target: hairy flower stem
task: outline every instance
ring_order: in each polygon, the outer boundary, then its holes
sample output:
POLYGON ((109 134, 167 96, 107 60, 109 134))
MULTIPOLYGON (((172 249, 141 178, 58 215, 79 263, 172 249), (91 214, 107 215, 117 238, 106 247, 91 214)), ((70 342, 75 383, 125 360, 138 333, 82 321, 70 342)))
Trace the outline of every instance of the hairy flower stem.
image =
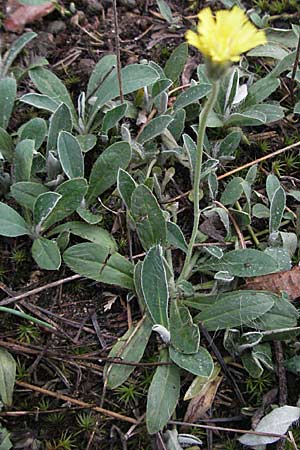
POLYGON ((188 279, 192 270, 191 263, 190 265, 193 252, 193 247, 195 243, 199 225, 200 215, 199 199, 200 195, 200 183, 202 166, 203 150, 204 137, 207 123, 208 117, 216 101, 219 90, 219 81, 213 81, 211 93, 199 117, 199 124, 197 142, 197 146, 196 163, 194 175, 193 197, 194 201, 194 218, 192 234, 190 240, 186 257, 182 271, 177 282, 188 279))

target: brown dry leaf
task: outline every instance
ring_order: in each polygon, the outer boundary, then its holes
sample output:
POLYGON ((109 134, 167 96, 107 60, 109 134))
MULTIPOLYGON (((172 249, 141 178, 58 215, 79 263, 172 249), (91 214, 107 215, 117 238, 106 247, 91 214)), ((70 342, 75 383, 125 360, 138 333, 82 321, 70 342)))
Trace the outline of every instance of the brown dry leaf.
POLYGON ((270 291, 278 294, 282 291, 286 292, 291 300, 293 300, 300 297, 300 266, 296 266, 289 270, 275 273, 256 277, 250 280, 246 280, 245 289, 265 290, 270 291))
POLYGON ((210 382, 206 384, 199 394, 191 400, 188 406, 184 419, 185 422, 194 423, 199 419, 204 417, 205 414, 212 405, 214 399, 219 386, 221 382, 223 377, 219 376, 210 382))
POLYGON ((50 2, 38 6, 24 5, 14 0, 10 0, 7 5, 7 9, 8 15, 4 22, 4 26, 6 30, 12 32, 21 33, 23 30, 26 24, 31 23, 47 15, 53 11, 55 7, 54 3, 50 2))

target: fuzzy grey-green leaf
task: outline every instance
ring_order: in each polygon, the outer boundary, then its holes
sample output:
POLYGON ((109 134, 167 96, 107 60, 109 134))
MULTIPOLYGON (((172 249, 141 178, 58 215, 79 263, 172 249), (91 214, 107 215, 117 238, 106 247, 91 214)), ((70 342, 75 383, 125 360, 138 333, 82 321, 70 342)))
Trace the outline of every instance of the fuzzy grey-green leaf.
POLYGON ((141 277, 143 296, 149 312, 155 324, 160 324, 167 328, 169 327, 168 308, 169 295, 165 269, 162 257, 162 248, 158 245, 151 248, 148 252, 143 262, 141 277))
POLYGON ((189 354, 194 354, 198 352, 200 341, 200 334, 198 325, 194 323, 191 315, 187 307, 182 304, 179 300, 173 299, 171 303, 170 310, 170 322, 171 344, 176 350, 182 353, 189 354))
POLYGON ((16 363, 14 359, 10 353, 4 348, 0 348, 0 397, 3 403, 7 405, 11 405, 16 374, 16 363))
POLYGON ((0 127, 6 129, 8 125, 13 109, 16 96, 17 87, 16 80, 10 77, 0 79, 0 103, 1 107, 0 112, 0 127))
POLYGON ((11 186, 11 190, 10 192, 13 198, 22 206, 31 210, 33 210, 34 203, 36 199, 39 195, 48 191, 47 187, 40 183, 32 182, 19 182, 15 183, 11 186))
MULTIPOLYGON (((176 407, 179 398, 180 388, 180 369, 175 365, 165 365, 157 367, 149 389, 147 398, 146 423, 149 434, 153 434, 162 430, 172 415, 176 407)), ((170 362, 167 350, 162 350, 160 361, 163 362, 170 362)))
MULTIPOLYGON (((124 362, 139 362, 143 355, 152 331, 152 324, 149 318, 145 318, 135 326, 132 326, 125 334, 125 335, 118 339, 117 343, 113 346, 108 356, 110 358, 120 358, 124 362)), ((104 377, 106 378, 108 387, 115 389, 126 381, 135 368, 135 366, 133 366, 122 364, 111 364, 107 363, 104 369, 104 377)))
POLYGON ((166 221, 157 201, 149 188, 144 185, 138 185, 134 191, 131 198, 131 213, 136 225, 139 238, 145 250, 147 250, 155 244, 166 244, 167 230, 166 221))
POLYGON ((83 156, 80 145, 76 138, 70 133, 65 131, 61 131, 58 136, 57 146, 58 150, 58 153, 61 165, 65 173, 69 179, 72 179, 84 176, 84 163, 83 156))
POLYGON ((103 283, 111 284, 123 287, 123 288, 132 290, 134 289, 133 280, 133 265, 124 257, 118 253, 110 250, 106 245, 102 245, 91 243, 81 243, 68 248, 64 253, 63 256, 65 262, 72 270, 81 275, 103 283))
POLYGON ((270 311, 274 304, 274 300, 273 295, 265 292, 255 291, 248 291, 237 291, 221 295, 219 300, 217 302, 206 308, 194 318, 195 322, 199 321, 203 322, 204 326, 210 331, 228 328, 233 328, 244 324, 255 323, 255 320, 263 316, 266 312, 270 311))
POLYGON ((213 371, 214 366, 212 358, 209 353, 205 348, 201 347, 198 349, 197 353, 189 354, 185 354, 176 350, 172 347, 170 347, 170 358, 180 367, 197 376, 209 378, 213 371))
POLYGON ((15 210, 4 203, 0 202, 0 235, 10 237, 15 237, 23 235, 30 235, 31 233, 29 226, 26 223, 22 216, 19 215, 15 210))
POLYGON ((126 142, 117 142, 108 147, 97 159, 92 168, 89 180, 89 189, 87 195, 87 202, 90 204, 106 190, 110 188, 116 182, 119 169, 126 169, 131 159, 131 146, 126 142))
POLYGON ((60 267, 61 261, 61 257, 59 249, 56 242, 48 239, 41 237, 34 241, 32 248, 32 255, 34 259, 40 268, 47 270, 56 270, 60 267))
POLYGON ((251 277, 278 272, 280 269, 275 259, 261 251, 253 249, 240 249, 238 250, 233 250, 226 253, 222 258, 217 261, 208 261, 205 265, 206 270, 223 271, 227 271, 231 274, 238 277, 251 277))

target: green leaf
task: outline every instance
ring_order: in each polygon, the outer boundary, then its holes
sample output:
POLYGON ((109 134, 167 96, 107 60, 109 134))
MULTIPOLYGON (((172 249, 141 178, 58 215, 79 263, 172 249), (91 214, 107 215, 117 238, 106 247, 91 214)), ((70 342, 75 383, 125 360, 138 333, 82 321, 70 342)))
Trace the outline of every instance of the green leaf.
POLYGON ((131 213, 136 225, 138 236, 145 250, 147 250, 155 244, 164 244, 166 241, 167 230, 166 221, 157 201, 149 188, 144 185, 138 185, 134 191, 131 198, 131 213))
POLYGON ((143 262, 141 278, 143 295, 149 312, 155 324, 160 324, 167 328, 169 327, 168 310, 168 306, 169 296, 167 279, 162 254, 162 248, 158 245, 151 248, 148 252, 143 262))
MULTIPOLYGON (((256 328, 260 330, 270 330, 285 329, 294 327, 297 325, 297 321, 299 314, 296 308, 288 301, 274 294, 268 293, 274 300, 274 304, 271 309, 264 314, 253 322, 247 325, 256 328)), ((263 339, 267 341, 267 338, 263 339)), ((269 337, 272 339, 272 336, 269 337)))
POLYGON ((0 79, 0 103, 1 107, 0 112, 0 127, 6 129, 8 125, 13 108, 16 97, 17 88, 16 81, 14 78, 7 77, 0 79))
POLYGON ((131 198, 132 194, 137 186, 136 182, 135 181, 128 172, 127 172, 121 168, 120 168, 118 172, 117 183, 117 188, 120 195, 127 208, 130 209, 131 207, 131 198))
POLYGON ((181 74, 183 70, 187 60, 188 56, 188 46, 185 42, 181 44, 174 50, 169 58, 166 63, 164 70, 166 77, 174 82, 177 81, 181 74))
POLYGON ((164 79, 160 79, 153 84, 151 93, 152 95, 152 99, 154 100, 163 92, 167 91, 169 87, 173 84, 171 80, 163 78, 164 79))
POLYGON ((219 94, 220 106, 222 111, 226 112, 230 112, 235 102, 240 103, 236 100, 239 95, 239 89, 242 89, 242 86, 239 86, 239 80, 240 76, 237 67, 233 66, 231 70, 227 72, 227 76, 224 77, 223 83, 223 88, 219 94), (222 92, 223 89, 224 95, 222 92))
POLYGON ((46 192, 39 195, 35 201, 33 209, 34 223, 40 227, 43 226, 42 225, 51 213, 60 199, 61 195, 55 192, 46 192))
POLYGON ((126 169, 131 159, 131 146, 126 142, 116 142, 107 148, 97 159, 92 168, 89 180, 89 189, 87 195, 87 202, 90 204, 99 196, 116 183, 119 169, 126 169))
POLYGON ((184 235, 178 225, 170 221, 167 221, 167 243, 173 247, 177 249, 179 249, 186 253, 187 253, 188 246, 185 239, 184 235))
POLYGON ((47 155, 51 151, 57 151, 58 143, 58 137, 60 132, 63 131, 72 132, 72 117, 70 109, 66 104, 62 103, 57 108, 54 112, 50 119, 50 123, 49 128, 47 144, 47 155))
POLYGON ((240 326, 244 324, 254 323, 254 321, 271 309, 274 304, 274 299, 272 294, 258 291, 247 291, 245 290, 222 294, 217 302, 207 307, 194 318, 194 321, 199 321, 203 322, 204 326, 210 331, 240 326))
POLYGON ((81 147, 83 153, 85 153, 89 151, 93 148, 94 148, 97 142, 97 138, 95 135, 91 134, 86 134, 88 135, 80 135, 76 136, 77 139, 81 147))
POLYGON ((5 76, 8 72, 10 67, 15 59, 18 55, 29 42, 37 36, 38 35, 34 32, 28 32, 23 34, 15 41, 13 43, 10 47, 7 53, 3 59, 3 67, 1 68, 2 74, 0 75, 5 76))
POLYGON ((188 157, 191 175, 191 179, 193 179, 193 175, 195 170, 196 162, 196 154, 197 148, 196 144, 189 135, 185 134, 183 134, 183 136, 184 148, 186 152, 188 157))
POLYGON ((8 351, 0 347, 0 396, 3 403, 8 406, 12 405, 12 400, 15 381, 16 375, 16 363, 14 359, 8 351))
POLYGON ((296 51, 292 51, 285 56, 281 59, 279 61, 273 69, 268 75, 268 77, 273 78, 279 78, 282 73, 288 71, 286 70, 290 70, 293 66, 295 62, 296 56, 296 51))
POLYGON ((204 265, 206 270, 223 271, 227 271, 231 274, 238 277, 251 277, 273 273, 277 272, 279 269, 275 260, 265 253, 254 249, 241 249, 227 252, 222 259, 215 262, 208 262, 204 265))
POLYGON ((33 211, 34 204, 36 199, 39 195, 48 191, 48 189, 43 185, 39 183, 31 182, 19 182, 12 185, 10 192, 12 196, 20 205, 33 211))
POLYGON ((240 115, 244 117, 239 120, 239 114, 233 114, 230 119, 226 121, 226 125, 230 126, 234 125, 238 125, 247 126, 264 124, 269 123, 280 120, 284 117, 284 111, 282 107, 275 104, 270 104, 265 103, 261 104, 257 104, 250 107, 243 111, 240 115))
POLYGON ((287 249, 282 248, 278 247, 268 247, 264 250, 264 254, 265 253, 272 257, 277 263, 278 267, 278 271, 290 270, 292 268, 290 255, 287 249))
POLYGON ((244 104, 243 108, 247 107, 250 105, 257 104, 268 98, 280 85, 279 79, 266 77, 261 79, 256 82, 249 88, 248 95, 244 104))
MULTIPOLYGON (((163 366, 159 366, 156 370, 148 392, 146 416, 146 423, 149 434, 153 434, 162 430, 164 426, 165 426, 175 410, 179 398, 180 390, 180 369, 174 365, 165 365, 163 366)), ((161 350, 161 355, 160 362, 169 362, 170 360, 168 356, 167 350, 161 350)))
POLYGON ((42 237, 37 238, 32 245, 32 256, 40 268, 47 270, 56 270, 60 268, 61 262, 61 257, 59 249, 57 243, 42 237))
MULTIPOLYGON (((257 164, 256 164, 252 166, 251 166, 248 171, 245 178, 245 182, 251 187, 255 181, 257 174, 257 164)), ((250 198, 250 193, 249 196, 250 198)))
MULTIPOLYGON (((186 111, 184 109, 180 109, 175 112, 173 119, 167 129, 172 135, 177 143, 180 139, 184 130, 185 124, 186 115, 186 111)), ((163 137, 166 138, 166 136, 163 137)))
POLYGON ((221 196, 220 201, 222 204, 227 205, 232 205, 237 201, 238 201, 241 196, 243 192, 243 188, 242 184, 243 180, 241 177, 234 177, 226 186, 221 196))
POLYGON ((270 370, 274 370, 274 368, 272 360, 272 354, 271 347, 269 343, 262 343, 264 344, 259 344, 253 347, 252 352, 252 356, 254 359, 259 361, 266 369, 270 370))
POLYGON ((93 70, 88 83, 87 92, 87 96, 89 99, 93 94, 97 96, 97 92, 100 88, 103 81, 111 69, 115 68, 117 64, 117 60, 115 55, 106 55, 100 59, 93 70))
POLYGON ((191 315, 187 307, 182 304, 179 300, 173 299, 171 303, 170 310, 170 326, 171 344, 177 351, 182 353, 189 354, 197 353, 199 348, 200 340, 200 334, 198 325, 194 323, 191 315))
POLYGON ((95 214, 88 209, 80 206, 81 207, 78 207, 76 211, 79 216, 86 222, 89 224, 93 225, 97 224, 103 220, 103 216, 100 214, 95 214))
POLYGON ((80 145, 76 138, 69 133, 65 131, 61 131, 58 136, 57 146, 60 162, 65 173, 69 179, 79 178, 84 176, 84 164, 83 157, 80 145))
MULTIPOLYGON (((268 42, 274 43, 280 46, 291 48, 293 48, 297 47, 298 38, 297 34, 294 29, 288 29, 288 30, 281 28, 267 28, 266 30, 268 42)), ((294 25, 291 26, 294 27, 294 25)))
POLYGON ((61 221, 66 217, 70 215, 80 206, 87 191, 88 186, 86 180, 83 178, 74 178, 74 179, 66 181, 57 187, 55 193, 60 195, 61 197, 55 205, 55 206, 47 218, 43 223, 43 227, 44 229, 48 228, 55 223, 61 221))
POLYGON ((7 132, 7 131, 0 127, 0 154, 2 154, 3 158, 9 162, 12 162, 14 153, 13 150, 13 141, 11 137, 7 132))
POLYGON ((15 210, 4 203, 0 202, 0 235, 10 237, 15 237, 23 235, 30 235, 31 231, 25 221, 15 210))
POLYGON ((270 44, 266 44, 262 46, 260 46, 251 50, 247 53, 248 56, 259 57, 265 57, 272 58, 277 60, 281 60, 286 56, 288 55, 288 52, 278 45, 275 45, 271 43, 270 44))
MULTIPOLYGON (((158 79, 159 75, 155 70, 148 65, 135 64, 125 66, 121 71, 123 91, 123 95, 125 95, 152 84, 158 79)), ((119 96, 120 92, 117 73, 115 69, 105 80, 94 96, 98 98, 92 108, 92 114, 99 110, 109 101, 119 96)))
POLYGON ((270 216, 270 211, 268 207, 263 204, 258 203, 253 206, 252 211, 253 216, 259 218, 269 218, 270 216))
POLYGON ((189 105, 196 102, 207 95, 210 91, 211 89, 211 85, 209 84, 200 84, 198 85, 192 86, 183 92, 177 97, 175 102, 173 106, 174 110, 178 110, 179 109, 184 108, 189 105))
POLYGON ((104 117, 102 127, 102 133, 107 134, 109 130, 116 126, 119 121, 124 117, 127 109, 127 104, 123 103, 107 111, 104 117))
MULTIPOLYGON (((124 362, 139 362, 143 355, 152 331, 152 322, 147 318, 140 321, 136 326, 132 326, 125 334, 125 335, 118 339, 117 343, 113 346, 107 358, 120 358, 124 362)), ((115 363, 111 364, 107 363, 104 369, 104 377, 107 381, 107 386, 114 389, 124 383, 135 369, 135 366, 116 364, 115 363)))
POLYGON ((10 434, 7 429, 2 427, 0 423, 0 450, 10 450, 13 446, 13 445, 10 439, 10 434))
POLYGON ((34 149, 37 150, 41 147, 42 143, 43 143, 47 133, 47 125, 45 120, 37 117, 30 120, 21 127, 18 131, 19 136, 21 141, 26 139, 30 139, 34 140, 34 149))
POLYGON ((242 353, 241 358, 244 367, 249 374, 252 378, 260 378, 263 372, 263 368, 260 363, 257 359, 253 358, 252 353, 242 353))
POLYGON ((264 446, 278 441, 281 437, 263 435, 269 433, 273 433, 283 435, 287 432, 292 423, 299 420, 300 414, 300 408, 292 406, 285 405, 274 409, 268 414, 262 418, 254 430, 262 435, 248 434, 244 434, 238 439, 240 443, 251 447, 264 446))
POLYGON ((68 248, 64 253, 63 257, 66 264, 75 272, 81 275, 94 280, 105 283, 115 285, 128 289, 133 290, 133 265, 121 255, 108 249, 106 245, 102 245, 91 243, 82 243, 68 248))
POLYGON ((25 181, 30 181, 32 165, 33 161, 34 149, 34 144, 35 144, 34 140, 26 139, 17 144, 15 151, 15 178, 16 182, 25 181))
POLYGON ((205 348, 201 347, 198 349, 197 353, 189 354, 185 354, 178 351, 171 347, 170 348, 170 357, 173 361, 176 364, 180 367, 197 376, 209 378, 213 371, 214 366, 212 358, 209 353, 205 348))
POLYGON ((115 241, 108 231, 98 226, 80 222, 78 221, 73 221, 62 224, 54 228, 48 235, 49 237, 63 232, 67 232, 97 244, 104 246, 113 251, 117 251, 117 245, 115 241))
POLYGON ((70 109, 73 119, 76 124, 77 120, 77 115, 71 98, 69 93, 67 89, 60 79, 53 73, 49 70, 40 66, 29 71, 30 77, 33 83, 41 93, 48 96, 52 99, 59 104, 64 102, 70 109))
POLYGON ((161 115, 148 122, 148 123, 142 131, 137 140, 138 143, 143 144, 156 137, 160 135, 168 126, 172 121, 173 119, 171 116, 167 115, 161 115))
POLYGON ((31 94, 26 94, 21 97, 20 101, 26 104, 36 107, 36 108, 45 110, 54 113, 55 111, 58 107, 60 103, 49 96, 35 93, 29 93, 31 94))
POLYGON ((284 189, 280 186, 274 193, 271 201, 270 208, 270 216, 269 227, 270 233, 278 231, 278 229, 280 226, 286 204, 286 195, 284 189))
POLYGON ((223 157, 232 156, 239 145, 242 137, 242 135, 241 131, 232 131, 221 141, 220 146, 218 152, 218 157, 223 157))
POLYGON ((171 24, 173 21, 172 11, 171 10, 167 3, 163 0, 156 0, 160 13, 167 22, 171 24))
POLYGON ((273 196, 277 189, 281 186, 279 180, 275 175, 271 174, 270 173, 267 177, 266 184, 266 189, 269 201, 271 204, 273 196))

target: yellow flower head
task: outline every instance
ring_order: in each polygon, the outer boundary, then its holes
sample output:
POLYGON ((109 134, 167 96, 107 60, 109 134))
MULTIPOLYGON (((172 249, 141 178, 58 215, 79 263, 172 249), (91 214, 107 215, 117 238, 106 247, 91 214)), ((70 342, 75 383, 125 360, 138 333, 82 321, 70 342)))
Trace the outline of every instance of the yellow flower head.
POLYGON ((190 30, 186 32, 186 38, 188 43, 200 50, 203 54, 212 64, 216 65, 239 61, 241 54, 257 46, 267 43, 265 32, 256 28, 249 20, 244 12, 239 7, 235 6, 230 10, 218 10, 214 16, 210 8, 205 8, 198 14, 199 22, 197 28, 197 33, 190 30))

